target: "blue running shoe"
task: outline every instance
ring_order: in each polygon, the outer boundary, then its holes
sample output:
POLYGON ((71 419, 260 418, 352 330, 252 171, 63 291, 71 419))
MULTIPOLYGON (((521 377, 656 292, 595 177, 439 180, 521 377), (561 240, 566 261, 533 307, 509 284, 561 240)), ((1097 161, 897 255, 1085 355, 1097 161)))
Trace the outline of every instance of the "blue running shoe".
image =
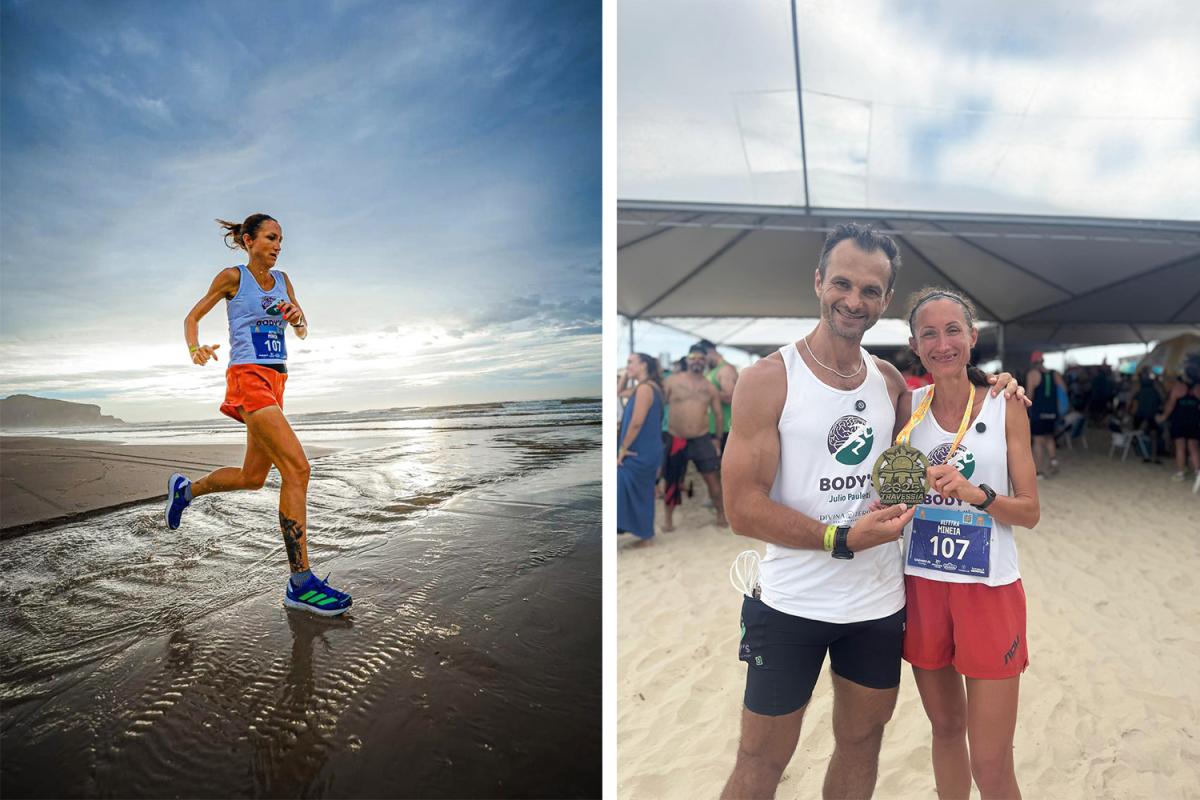
POLYGON ((300 587, 295 587, 290 579, 288 581, 284 601, 285 606, 302 610, 324 616, 335 616, 346 612, 352 606, 352 599, 350 595, 330 587, 327 582, 329 575, 323 580, 318 578, 314 574, 300 587))
POLYGON ((168 490, 165 511, 165 516, 168 527, 173 530, 178 529, 180 525, 182 512, 190 505, 186 490, 192 483, 183 474, 175 473, 168 479, 168 490))

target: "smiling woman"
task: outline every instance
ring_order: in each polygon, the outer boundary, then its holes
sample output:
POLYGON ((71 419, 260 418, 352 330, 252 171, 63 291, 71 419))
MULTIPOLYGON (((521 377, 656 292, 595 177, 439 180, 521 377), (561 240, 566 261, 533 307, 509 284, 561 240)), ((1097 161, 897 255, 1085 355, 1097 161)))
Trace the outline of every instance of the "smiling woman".
POLYGON ((1018 567, 1013 526, 1033 528, 1041 518, 1028 419, 1020 399, 1001 400, 975 388, 987 386, 986 377, 968 363, 978 337, 971 300, 952 290, 927 287, 909 299, 910 344, 935 383, 914 391, 910 442, 929 457, 928 475, 930 490, 905 532, 907 620, 903 648, 932 727, 932 765, 939 796, 967 796, 973 778, 983 796, 1020 797, 1013 756, 1020 677, 1029 662, 1026 627, 1026 599, 1018 567))
POLYGON ((194 483, 178 472, 169 478, 165 515, 168 527, 178 529, 183 512, 195 497, 210 493, 262 488, 273 464, 282 477, 279 508, 279 520, 292 573, 282 602, 287 606, 325 616, 341 615, 351 607, 352 598, 317 578, 309 567, 307 549, 307 494, 310 466, 301 444, 282 412, 284 388, 287 379, 285 331, 289 325, 301 339, 307 338, 308 327, 288 275, 273 268, 282 249, 283 233, 277 220, 261 212, 236 223, 218 219, 229 247, 246 251, 249 264, 223 269, 185 318, 184 329, 192 361, 200 367, 217 358, 219 344, 199 345, 199 321, 222 299, 226 299, 230 336, 230 363, 226 373, 227 392, 219 411, 246 425, 247 439, 243 466, 219 468, 194 483))

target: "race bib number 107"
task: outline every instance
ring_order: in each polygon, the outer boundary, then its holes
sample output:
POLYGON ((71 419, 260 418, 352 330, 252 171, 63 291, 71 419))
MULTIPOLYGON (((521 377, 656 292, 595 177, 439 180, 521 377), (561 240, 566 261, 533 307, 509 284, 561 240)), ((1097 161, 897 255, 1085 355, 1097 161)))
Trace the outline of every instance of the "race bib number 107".
POLYGON ((990 542, 993 523, 990 515, 978 512, 919 506, 913 521, 907 563, 913 567, 986 578, 990 573, 990 542))
POLYGON ((257 360, 286 360, 286 349, 283 329, 276 325, 259 325, 251 327, 251 336, 257 360))

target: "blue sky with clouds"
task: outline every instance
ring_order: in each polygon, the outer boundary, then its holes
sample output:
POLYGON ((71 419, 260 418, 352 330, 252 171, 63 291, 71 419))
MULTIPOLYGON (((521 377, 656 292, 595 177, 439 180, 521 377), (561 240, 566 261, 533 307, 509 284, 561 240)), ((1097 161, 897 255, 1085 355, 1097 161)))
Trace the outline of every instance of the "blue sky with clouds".
POLYGON ((618 0, 618 198, 628 199, 804 206, 804 164, 811 204, 821 207, 903 209, 1197 220, 1200 214, 1200 4, 1190 0, 1079 3, 1072 0, 795 0, 796 26, 787 0, 618 0), (799 49, 805 136, 802 155, 793 33, 799 49))
MULTIPOLYGON (((278 267, 288 272, 313 327, 307 342, 290 342, 289 409, 309 411, 599 394, 600 389, 601 3, 320 0, 251 5, 235 2, 127 3, 2 0, 2 248, 0 252, 0 396, 21 392, 92 402, 127 420, 200 418, 213 414, 223 392, 222 365, 191 366, 182 337, 182 319, 220 269, 243 260, 225 247, 213 218, 239 219, 261 210, 281 220, 285 239, 278 267)), ((201 323, 202 342, 228 341, 222 304, 201 323)))

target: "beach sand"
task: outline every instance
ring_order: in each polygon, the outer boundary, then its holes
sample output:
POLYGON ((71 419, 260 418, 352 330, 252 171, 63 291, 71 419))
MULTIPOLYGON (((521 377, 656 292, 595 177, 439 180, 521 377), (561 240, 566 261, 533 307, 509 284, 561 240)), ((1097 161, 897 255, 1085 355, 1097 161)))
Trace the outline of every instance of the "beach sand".
MULTIPOLYGON (((146 501, 166 498, 166 480, 172 472, 182 472, 195 478, 219 467, 241 465, 246 447, 239 444, 134 445, 117 442, 48 437, 0 436, 0 528, 6 537, 146 501)), ((336 451, 332 448, 307 446, 305 450, 310 459, 336 451)))
MULTIPOLYGON (((1200 495, 1191 494, 1191 483, 1170 482, 1174 466, 1107 459, 1108 443, 1094 432, 1091 451, 1065 452, 1061 474, 1039 483, 1042 513, 1036 530, 1016 529, 1020 566, 1028 603, 1029 668, 1023 676, 1015 753, 1016 772, 1025 798, 1195 798, 1200 796, 1200 612, 1194 588, 1200 564, 1200 495)), ((736 659, 741 597, 728 582, 729 565, 737 553, 763 544, 713 527, 711 510, 704 507, 703 482, 695 475, 697 494, 676 513, 676 532, 657 534, 653 546, 621 550, 618 559, 618 795, 624 799, 716 797, 734 765, 746 666, 736 659)), ((908 665, 904 666, 898 704, 883 741, 875 798, 934 798, 929 729, 908 665)), ((830 682, 827 665, 809 705, 798 749, 784 774, 778 797, 817 798, 832 747, 830 682)))
MULTIPOLYGON (((310 553, 315 570, 354 595, 354 607, 343 618, 318 618, 281 607, 287 564, 275 514, 280 479, 272 473, 264 490, 200 497, 176 531, 166 530, 159 502, 131 505, 1 540, 0 693, 4 714, 0 735, 0 793, 7 797, 599 797, 601 780, 600 426, 582 424, 511 430, 500 423, 484 429, 387 431, 370 450, 343 449, 315 461, 309 499, 310 553)), ((133 466, 155 464, 154 489, 172 467, 219 465, 232 450, 96 446, 86 447, 133 466)))

